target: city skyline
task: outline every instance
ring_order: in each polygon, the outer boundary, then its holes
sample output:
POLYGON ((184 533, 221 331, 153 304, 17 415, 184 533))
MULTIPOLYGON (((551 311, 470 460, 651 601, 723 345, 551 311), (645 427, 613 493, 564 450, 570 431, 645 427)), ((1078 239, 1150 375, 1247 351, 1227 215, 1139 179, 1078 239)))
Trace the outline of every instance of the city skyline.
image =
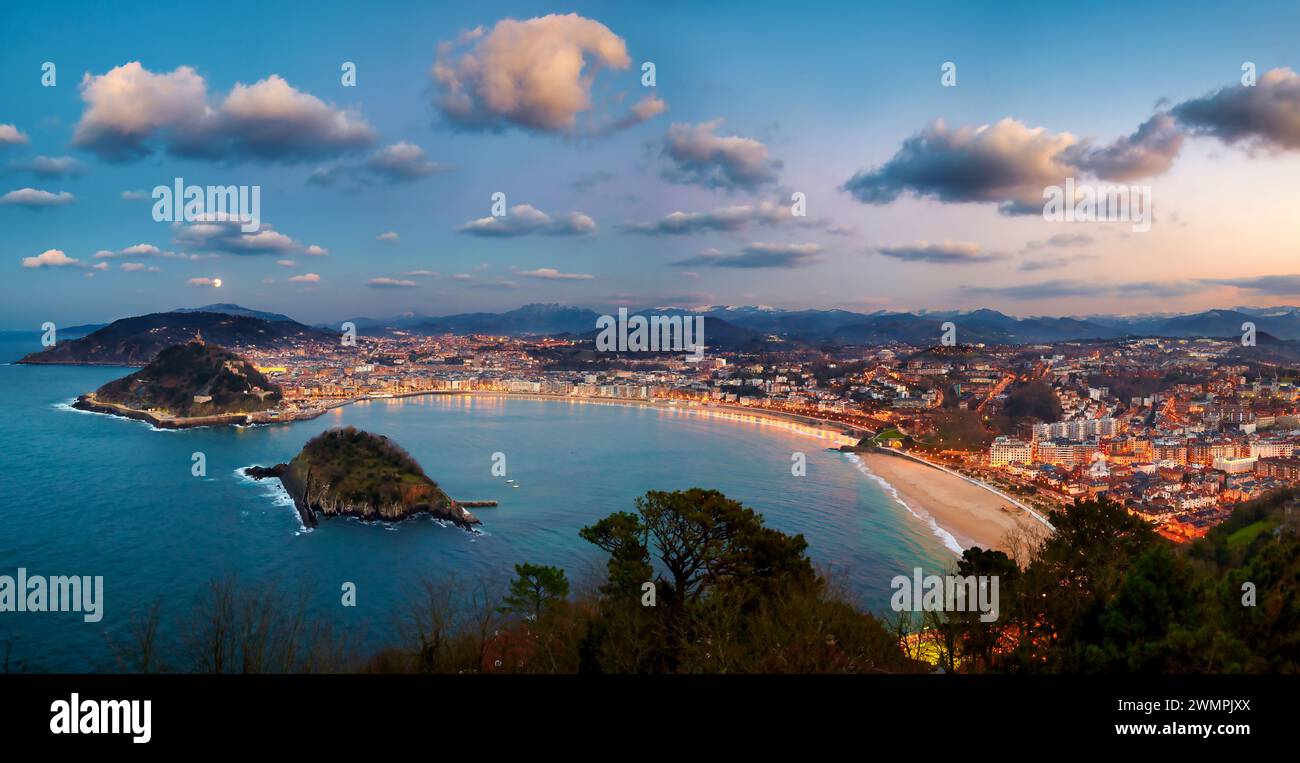
POLYGON ((365 314, 501 312, 535 302, 599 308, 762 304, 784 309, 963 310, 987 307, 1013 315, 1137 314, 1300 303, 1293 201, 1277 189, 1300 168, 1300 83, 1284 32, 1298 11, 1272 5, 1172 14, 1173 5, 1139 9, 1110 5, 1084 20, 1059 9, 1013 4, 997 11, 941 4, 923 9, 863 8, 845 4, 809 9, 671 6, 650 12, 604 3, 512 3, 495 10, 398 6, 355 19, 342 5, 308 15, 276 8, 224 14, 202 27, 172 24, 143 12, 72 4, 56 10, 11 11, 0 62, 6 104, 0 108, 0 219, 7 243, 0 326, 19 329, 49 319, 66 326, 223 301, 282 313, 311 324, 365 314), (1148 232, 1123 223, 1054 223, 1038 213, 1043 188, 1069 180, 1150 187, 1155 214, 1148 232), (261 187, 259 232, 153 220, 151 188, 184 183, 261 187), (490 214, 496 192, 505 194, 506 217, 490 214), (794 194, 806 200, 806 218, 790 214, 794 194), (654 63, 655 87, 642 86, 645 61, 654 63), (947 62, 955 63, 955 87, 942 85, 947 62), (42 86, 46 61, 55 63, 53 87, 42 86), (1242 84, 1246 62, 1254 64, 1255 85, 1242 84), (355 64, 355 87, 345 86, 346 62, 355 64))

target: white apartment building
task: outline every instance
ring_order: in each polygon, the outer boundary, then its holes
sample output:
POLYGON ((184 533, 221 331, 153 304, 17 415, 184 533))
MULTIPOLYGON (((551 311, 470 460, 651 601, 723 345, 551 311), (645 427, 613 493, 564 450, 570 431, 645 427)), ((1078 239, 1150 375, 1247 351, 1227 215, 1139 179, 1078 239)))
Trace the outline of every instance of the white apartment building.
POLYGON ((998 436, 989 447, 989 466, 1001 466, 1013 463, 1028 463, 1032 462, 1033 448, 1032 443, 1017 439, 1003 436, 998 436))

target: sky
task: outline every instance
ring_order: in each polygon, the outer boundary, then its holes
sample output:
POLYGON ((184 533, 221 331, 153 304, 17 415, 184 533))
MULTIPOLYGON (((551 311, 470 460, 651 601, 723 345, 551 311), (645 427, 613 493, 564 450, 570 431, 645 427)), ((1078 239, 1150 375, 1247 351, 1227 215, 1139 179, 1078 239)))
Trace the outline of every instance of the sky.
POLYGON ((994 308, 1013 315, 1127 314, 1300 303, 1300 51, 1294 40, 1300 9, 1295 3, 967 3, 952 3, 438 3, 89 3, 7 5, 0 20, 0 329, 72 324, 227 301, 321 323, 360 316, 501 311, 541 301, 597 308, 732 305, 872 311, 994 308), (156 219, 154 189, 176 184, 259 188, 260 228, 249 232, 198 209, 181 220, 156 219), (1046 189, 1069 181, 1105 194, 1121 186, 1151 203, 1151 220, 1065 221, 1043 215, 1046 189))

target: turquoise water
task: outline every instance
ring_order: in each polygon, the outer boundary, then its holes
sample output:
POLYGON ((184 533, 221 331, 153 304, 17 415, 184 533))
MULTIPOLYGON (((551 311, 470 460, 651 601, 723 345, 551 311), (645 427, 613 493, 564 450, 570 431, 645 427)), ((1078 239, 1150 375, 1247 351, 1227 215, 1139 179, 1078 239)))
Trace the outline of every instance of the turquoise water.
MULTIPOLYGON (((243 581, 277 579, 292 589, 304 581, 314 586, 313 610, 376 647, 392 642, 392 627, 419 578, 455 574, 470 578, 508 578, 516 562, 562 565, 574 579, 603 569, 603 553, 578 538, 578 529, 614 511, 633 509, 633 499, 650 489, 715 488, 761 512, 771 526, 807 537, 812 560, 849 586, 865 607, 887 610, 890 578, 915 567, 943 568, 955 558, 926 525, 891 499, 846 456, 826 450, 823 441, 772 428, 630 407, 516 399, 431 396, 348 405, 315 420, 274 427, 156 431, 144 423, 73 411, 65 403, 130 369, 2 365, 0 369, 0 501, 0 575, 14 575, 20 565, 35 575, 104 575, 104 618, 87 624, 78 613, 0 613, 0 658, 7 640, 12 671, 97 671, 114 669, 108 638, 123 639, 132 614, 162 600, 166 639, 210 578, 236 572, 243 581), (499 499, 500 507, 474 510, 483 521, 482 532, 474 535, 421 517, 392 527, 333 519, 307 533, 276 482, 255 483, 236 474, 244 466, 288 461, 311 436, 336 425, 352 425, 396 439, 455 499, 499 499), (490 473, 493 452, 505 453, 508 475, 518 489, 490 473), (340 606, 340 586, 346 581, 357 584, 357 607, 340 606), (807 453, 807 476, 791 476, 791 452, 807 453), (193 452, 206 454, 207 477, 191 476, 193 452)), ((0 361, 8 361, 33 348, 10 339, 0 342, 0 361)))

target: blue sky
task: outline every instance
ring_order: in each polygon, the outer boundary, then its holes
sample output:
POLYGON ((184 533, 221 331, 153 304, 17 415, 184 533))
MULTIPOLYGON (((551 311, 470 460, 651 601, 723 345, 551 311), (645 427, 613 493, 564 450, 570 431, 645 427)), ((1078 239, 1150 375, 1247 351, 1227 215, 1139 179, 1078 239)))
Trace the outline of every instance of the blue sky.
POLYGON ((413 311, 438 314, 552 302, 590 306, 744 304, 864 310, 993 307, 1013 314, 1135 312, 1298 301, 1295 179, 1300 171, 1300 92, 1293 32, 1300 12, 1283 4, 1094 3, 1086 6, 1034 3, 575 3, 284 3, 237 3, 169 8, 143 3, 28 5, 5 8, 0 42, 0 327, 72 324, 219 301, 284 312, 309 322, 413 311), (260 185, 262 221, 279 236, 271 247, 226 246, 200 231, 153 220, 151 200, 125 200, 123 194, 171 184, 177 176, 199 185, 260 185), (1151 186, 1156 212, 1151 231, 1135 234, 1127 224, 1059 223, 999 210, 1064 172, 1151 186), (475 226, 499 190, 512 210, 502 221, 475 226), (661 223, 674 212, 698 221, 691 233, 664 234, 661 223), (1245 61, 1255 63, 1261 82, 1249 91, 1236 91, 1245 61), (807 218, 786 215, 794 191, 807 197, 807 218), (708 228, 721 210, 755 222, 708 228), (357 64, 357 87, 339 82, 344 60, 357 64), (939 84, 944 61, 957 64, 956 87, 939 84), (45 60, 57 65, 56 87, 40 85, 45 60), (554 67, 575 54, 584 64, 571 77, 554 67), (656 87, 640 84, 643 61, 656 64, 656 87), (588 103, 576 109, 564 98, 575 86, 588 103), (250 97, 242 109, 231 95, 239 84, 250 97), (502 86, 524 105, 500 104, 502 86), (1017 177, 1012 189, 988 180, 1003 175, 1017 177))

